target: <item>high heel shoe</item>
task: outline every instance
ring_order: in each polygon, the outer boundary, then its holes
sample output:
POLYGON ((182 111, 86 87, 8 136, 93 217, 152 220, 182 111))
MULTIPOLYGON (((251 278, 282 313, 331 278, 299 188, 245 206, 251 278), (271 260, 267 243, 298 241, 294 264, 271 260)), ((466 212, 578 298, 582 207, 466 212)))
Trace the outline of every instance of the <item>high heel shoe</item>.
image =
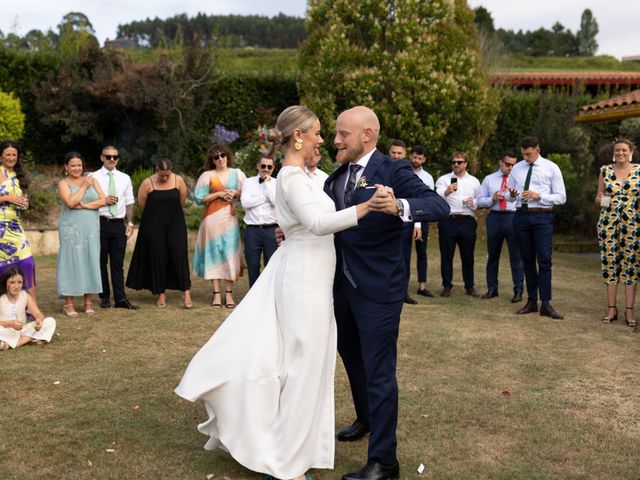
POLYGON ((63 311, 64 315, 71 317, 78 317, 78 313, 75 309, 74 305, 70 304, 65 304, 63 307, 63 311))
POLYGON ((602 322, 605 323, 610 323, 616 321, 618 318, 618 311, 616 306, 615 305, 613 306, 608 306, 609 309, 615 309, 615 314, 612 316, 607 315, 602 318, 602 322))
POLYGON ((91 302, 85 302, 85 312, 87 316, 91 316, 95 314, 95 311, 93 307, 93 303, 91 302))
MULTIPOLYGON (((637 325, 636 319, 633 316, 631 320, 627 319, 629 318, 625 318, 626 324, 630 327, 636 327, 637 325)), ((633 313, 633 307, 626 307, 626 310, 631 310, 633 313)), ((626 313, 625 316, 626 317, 626 313)))
POLYGON ((222 308, 222 304, 220 303, 214 303, 214 299, 216 294, 220 295, 220 291, 213 291, 212 300, 212 304, 211 304, 213 308, 222 308))
POLYGON ((184 294, 182 297, 183 307, 186 309, 191 309, 193 308, 193 304, 191 300, 191 298, 189 298, 189 301, 186 301, 186 297, 184 294))
MULTIPOLYGON (((228 309, 232 309, 236 306, 233 300, 233 297, 231 297, 232 299, 232 301, 230 302, 226 301, 225 306, 228 309)), ((227 296, 232 296, 232 290, 225 290, 225 292, 227 296)))

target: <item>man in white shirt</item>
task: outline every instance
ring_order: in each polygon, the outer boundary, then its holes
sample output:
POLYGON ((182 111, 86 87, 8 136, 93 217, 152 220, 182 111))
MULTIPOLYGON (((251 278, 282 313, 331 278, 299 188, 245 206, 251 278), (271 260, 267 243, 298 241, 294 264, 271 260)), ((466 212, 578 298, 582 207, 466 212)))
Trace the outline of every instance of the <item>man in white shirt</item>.
MULTIPOLYGON (((433 294, 426 288, 427 274, 427 243, 429 231, 429 223, 414 222, 413 237, 415 243, 417 267, 418 287, 417 294, 427 297, 433 297, 433 294)), ((414 172, 429 189, 435 190, 434 177, 422 168, 426 160, 426 149, 420 145, 413 145, 410 158, 410 162, 414 172)))
POLYGON ((517 315, 538 312, 538 294, 541 300, 540 315, 560 320, 564 318, 550 306, 552 284, 551 265, 553 225, 553 206, 566 203, 566 193, 561 170, 555 163, 540 156, 539 140, 535 137, 525 137, 521 142, 521 150, 524 160, 519 162, 513 167, 511 175, 512 183, 512 195, 517 193, 516 208, 513 224, 523 261, 528 298, 525 306, 518 310, 517 315))
POLYGON ((111 308, 110 297, 109 272, 106 267, 109 262, 114 298, 114 304, 115 308, 136 309, 140 308, 130 303, 125 294, 125 288, 123 266, 127 240, 133 232, 134 195, 130 176, 116 169, 117 164, 120 158, 118 151, 114 146, 109 145, 102 148, 101 159, 104 167, 90 175, 97 180, 106 196, 106 206, 99 209, 100 221, 100 240, 101 244, 100 265, 102 281, 101 308, 111 308))
POLYGON ((450 208, 450 217, 439 221, 439 243, 441 255, 441 272, 443 288, 440 297, 450 297, 452 288, 453 262, 456 244, 459 248, 462 265, 462 273, 466 294, 475 297, 479 296, 474 287, 474 255, 477 224, 475 218, 476 200, 480 192, 480 182, 473 176, 467 172, 468 160, 466 152, 454 152, 452 159, 452 172, 441 176, 436 183, 436 192, 446 200, 450 208))
POLYGON ((508 247, 514 294, 511 303, 519 303, 522 299, 524 275, 522 261, 516 237, 513 228, 513 220, 516 209, 515 200, 511 198, 508 190, 510 173, 517 161, 516 154, 512 152, 504 152, 499 162, 499 170, 485 177, 481 186, 481 192, 477 202, 479 208, 491 208, 486 220, 488 258, 486 269, 486 276, 488 291, 482 296, 483 300, 498 297, 498 274, 500 257, 503 243, 506 239, 508 247))
POLYGON ((276 180, 272 175, 274 167, 274 161, 269 158, 261 158, 256 165, 258 175, 245 179, 241 194, 241 205, 245 211, 244 220, 246 224, 244 239, 245 257, 249 278, 249 285, 252 286, 259 277, 261 255, 264 259, 265 268, 270 258, 277 249, 277 243, 275 235, 275 230, 277 226, 276 207, 276 180))
POLYGON ((307 175, 313 182, 316 185, 322 190, 324 189, 324 184, 327 178, 328 178, 328 174, 316 167, 321 160, 321 156, 319 148, 315 148, 313 157, 305 160, 305 171, 307 175))

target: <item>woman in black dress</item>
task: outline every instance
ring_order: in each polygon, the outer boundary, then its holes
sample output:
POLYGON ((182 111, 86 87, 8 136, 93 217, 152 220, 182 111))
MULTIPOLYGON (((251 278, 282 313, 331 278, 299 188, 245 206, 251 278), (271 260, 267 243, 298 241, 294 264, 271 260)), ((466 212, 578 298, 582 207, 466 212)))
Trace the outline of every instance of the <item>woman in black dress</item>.
POLYGON ((191 285, 188 258, 187 230, 182 206, 185 202, 187 194, 187 187, 182 177, 172 172, 172 165, 169 159, 159 159, 156 164, 156 173, 143 181, 138 191, 138 203, 143 213, 126 283, 128 287, 136 290, 147 289, 158 296, 157 307, 166 308, 166 289, 183 291, 183 307, 193 308, 189 289, 191 285))

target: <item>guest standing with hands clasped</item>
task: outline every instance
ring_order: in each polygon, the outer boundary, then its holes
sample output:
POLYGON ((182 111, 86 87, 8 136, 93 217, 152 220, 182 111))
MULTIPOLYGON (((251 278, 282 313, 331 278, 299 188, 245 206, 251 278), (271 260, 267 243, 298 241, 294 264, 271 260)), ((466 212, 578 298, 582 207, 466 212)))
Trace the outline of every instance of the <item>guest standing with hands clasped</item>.
POLYGON ((188 250, 187 231, 183 208, 187 195, 187 187, 182 177, 172 172, 172 164, 169 159, 163 158, 156 161, 156 173, 142 181, 138 191, 138 204, 143 213, 127 278, 127 286, 136 290, 147 289, 157 296, 157 307, 162 308, 166 307, 166 289, 182 291, 183 308, 192 309, 190 290, 191 285, 188 258, 188 250))
POLYGON ((631 163, 635 145, 631 141, 621 138, 614 141, 614 164, 602 166, 599 177, 596 202, 601 208, 597 227, 602 266, 602 272, 607 288, 608 312, 601 320, 607 324, 618 319, 617 303, 617 285, 623 282, 625 290, 625 320, 628 326, 634 327, 634 332, 640 332, 634 314, 634 307, 636 288, 640 272, 640 166, 631 163))
POLYGON ((25 287, 32 297, 36 299, 36 276, 34 259, 21 220, 21 212, 29 208, 29 203, 27 191, 29 184, 20 156, 20 150, 17 143, 7 139, 0 144, 0 151, 2 166, 0 170, 0 273, 6 269, 13 266, 21 268, 25 287))
POLYGON ((79 152, 69 152, 64 157, 66 177, 58 183, 58 195, 62 201, 59 228, 60 246, 57 259, 56 276, 57 296, 65 297, 64 314, 71 317, 78 317, 73 301, 73 296, 84 296, 85 313, 89 316, 95 314, 92 295, 103 291, 100 270, 100 227, 98 209, 106 204, 105 195, 96 179, 84 176, 84 159, 79 152))
POLYGON ((367 190, 370 198, 336 213, 333 203, 305 173, 304 162, 323 141, 317 116, 304 106, 292 106, 282 112, 269 136, 275 148, 284 148, 284 161, 278 177, 276 201, 279 223, 286 237, 256 282, 238 306, 192 360, 176 390, 177 394, 190 401, 204 399, 209 418, 197 428, 209 437, 205 449, 221 448, 248 469, 280 479, 304 479, 309 468, 334 468, 334 379, 336 344, 336 327, 333 312, 332 288, 336 259, 332 233, 354 226, 368 213, 375 198, 389 196, 388 191, 379 188, 367 190))
POLYGON ((198 231, 193 261, 193 273, 202 278, 211 280, 213 289, 211 304, 214 308, 222 308, 221 289, 221 281, 225 280, 225 305, 229 310, 235 307, 233 296, 233 284, 242 275, 240 232, 236 204, 241 195, 242 185, 246 178, 245 174, 239 169, 231 168, 233 160, 231 152, 223 144, 214 144, 208 151, 204 166, 205 172, 199 177, 195 189, 195 200, 198 205, 205 205, 206 209, 198 231))
POLYGON ((111 308, 110 300, 111 292, 109 281, 109 269, 111 276, 115 307, 135 310, 139 308, 126 298, 123 266, 127 240, 133 233, 134 194, 130 177, 116 168, 120 158, 119 152, 114 146, 108 145, 103 148, 100 157, 104 167, 90 175, 97 180, 106 196, 106 206, 100 208, 100 243, 101 247, 100 262, 101 277, 102 281, 101 308, 111 308))
POLYGON ((517 195, 516 206, 517 208, 513 223, 523 262, 528 296, 526 304, 515 313, 525 314, 538 312, 538 296, 541 300, 540 315, 559 320, 565 318, 553 309, 550 303, 552 295, 552 273, 553 207, 566 203, 566 194, 561 170, 555 163, 541 156, 539 142, 536 137, 524 137, 521 142, 521 152, 524 159, 514 166, 511 173, 510 195, 517 195))

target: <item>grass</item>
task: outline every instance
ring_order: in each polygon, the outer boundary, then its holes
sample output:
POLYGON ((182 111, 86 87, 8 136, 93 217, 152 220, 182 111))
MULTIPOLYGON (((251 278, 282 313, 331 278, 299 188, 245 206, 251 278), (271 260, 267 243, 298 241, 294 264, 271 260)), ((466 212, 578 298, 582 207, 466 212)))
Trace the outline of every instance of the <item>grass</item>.
MULTIPOLYGON (((419 297, 419 305, 404 308, 399 343, 398 376, 400 388, 399 455, 404 478, 447 479, 559 479, 578 478, 637 479, 640 469, 637 446, 640 442, 640 422, 637 415, 640 381, 634 364, 640 353, 640 338, 619 322, 606 326, 599 321, 606 305, 597 258, 554 253, 554 307, 568 318, 560 323, 536 315, 516 316, 509 300, 511 287, 504 282, 500 298, 484 301, 463 295, 458 261, 455 266, 453 295, 450 299, 419 297), (427 467, 420 477, 416 470, 421 462, 427 467)), ((29 346, 0 354, 0 416, 3 420, 0 438, 0 479, 204 479, 212 473, 215 479, 259 479, 222 453, 202 450, 206 438, 196 431, 196 425, 206 417, 202 404, 191 404, 171 394, 191 357, 228 314, 227 310, 214 311, 209 307, 210 289, 206 282, 194 278, 194 311, 179 309, 179 293, 170 292, 166 311, 155 308, 155 298, 145 292, 130 292, 131 299, 142 307, 138 312, 99 310, 96 317, 71 319, 60 315, 61 303, 54 295, 55 257, 37 258, 40 307, 58 319, 58 335, 48 347, 29 346)), ((329 480, 360 466, 366 458, 366 442, 336 445, 336 470, 312 472, 317 480, 329 480)), ((353 420, 350 396, 342 364, 337 362, 336 425, 344 426, 353 420)), ((439 292, 437 240, 433 234, 429 244, 429 288, 439 292)), ((477 290, 484 291, 485 240, 479 238, 476 259, 477 290)), ((509 279, 508 263, 503 256, 500 279, 509 279)), ((246 277, 238 284, 236 300, 247 290, 246 277)))

